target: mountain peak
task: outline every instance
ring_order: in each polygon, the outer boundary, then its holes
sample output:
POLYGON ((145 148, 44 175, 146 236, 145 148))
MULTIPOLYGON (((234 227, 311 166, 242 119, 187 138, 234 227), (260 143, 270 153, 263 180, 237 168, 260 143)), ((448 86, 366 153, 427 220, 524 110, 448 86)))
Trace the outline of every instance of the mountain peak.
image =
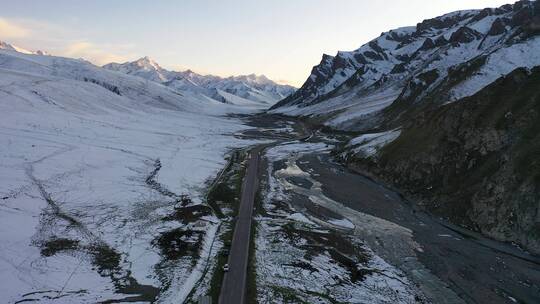
POLYGON ((12 51, 25 54, 29 54, 46 55, 46 53, 42 51, 33 52, 25 49, 8 43, 3 41, 0 41, 0 49, 12 51))
POLYGON ((148 56, 145 56, 140 58, 134 62, 135 64, 136 65, 142 68, 158 70, 162 69, 157 63, 148 56))
MULTIPOLYGON (((496 69, 525 65, 532 65, 536 57, 526 58, 522 56, 515 57, 518 53, 509 49, 523 47, 523 43, 534 44, 540 31, 540 4, 536 1, 527 1, 523 0, 511 5, 505 5, 498 8, 478 10, 463 10, 424 20, 415 26, 395 29, 384 33, 353 51, 339 51, 335 57, 323 53, 320 63, 314 67, 299 91, 277 104, 274 108, 282 106, 308 105, 323 102, 341 95, 356 96, 380 89, 391 88, 402 92, 394 93, 394 99, 401 93, 405 96, 416 96, 421 91, 419 84, 430 86, 421 90, 430 90, 443 83, 449 72, 460 69, 459 64, 478 68, 482 65, 474 59, 491 57, 494 51, 509 52, 512 59, 502 56, 501 60, 509 60, 496 69), (410 84, 404 83, 409 79, 413 79, 410 84)), ((468 83, 468 89, 476 88, 481 86, 477 83, 468 83)), ((499 74, 486 72, 485 77, 491 79, 499 74)), ((461 87, 457 91, 461 92, 466 90, 461 87)), ((389 100, 384 106, 391 105, 389 100)))
POLYGON ((180 92, 189 91, 193 93, 205 95, 210 98, 221 100, 228 100, 233 103, 249 101, 258 103, 271 104, 288 96, 295 90, 292 86, 278 84, 265 76, 252 73, 247 75, 233 76, 224 78, 212 75, 202 75, 197 73, 190 69, 183 71, 169 71, 161 67, 147 55, 132 62, 127 62, 122 64, 114 63, 107 64, 103 66, 104 68, 136 76, 162 84, 180 92))

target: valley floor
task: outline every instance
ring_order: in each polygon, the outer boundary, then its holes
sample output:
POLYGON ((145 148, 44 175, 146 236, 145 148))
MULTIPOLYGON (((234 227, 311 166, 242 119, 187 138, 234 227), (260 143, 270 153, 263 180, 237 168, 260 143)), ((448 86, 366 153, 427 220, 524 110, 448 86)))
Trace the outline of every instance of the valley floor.
POLYGON ((205 195, 213 180, 227 163, 226 156, 233 148, 247 146, 255 141, 236 138, 233 134, 246 128, 238 119, 167 110, 141 111, 133 109, 112 114, 66 111, 62 107, 33 101, 26 103, 23 97, 20 102, 0 102, 0 113, 9 113, 0 120, 0 280, 0 297, 3 303, 42 302, 50 303, 143 302, 175 303, 186 298, 201 278, 206 266, 219 223, 218 219, 206 202, 205 195))
POLYGON ((510 245, 492 241, 434 218, 417 209, 398 194, 371 180, 351 172, 335 161, 331 152, 334 146, 347 138, 308 129, 299 122, 277 116, 214 117, 195 118, 193 114, 171 112, 94 118, 87 116, 41 116, 39 112, 15 111, 11 118, 0 121, 1 160, 0 219, 0 294, 9 304, 36 301, 47 303, 117 303, 122 302, 195 303, 200 295, 218 296, 227 248, 239 202, 239 190, 249 146, 266 143, 259 172, 261 184, 256 201, 247 291, 248 303, 488 303, 538 303, 540 299, 540 260, 510 245))
MULTIPOLYGON (((283 142, 266 150, 266 165, 261 169, 263 185, 256 217, 255 257, 257 298, 259 303, 441 303, 538 303, 540 299, 540 259, 511 245, 493 241, 435 218, 417 209, 414 204, 405 200, 397 193, 371 180, 350 171, 334 160, 331 151, 334 145, 347 139, 339 135, 325 134, 315 130, 307 140, 283 142)), ((252 126, 267 128, 272 125, 272 118, 253 120, 252 126)))

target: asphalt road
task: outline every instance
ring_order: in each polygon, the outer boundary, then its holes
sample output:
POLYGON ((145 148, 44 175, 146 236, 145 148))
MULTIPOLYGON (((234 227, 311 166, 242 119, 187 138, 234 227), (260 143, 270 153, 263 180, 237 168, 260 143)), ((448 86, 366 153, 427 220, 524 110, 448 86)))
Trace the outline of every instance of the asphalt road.
POLYGON ((222 284, 219 299, 219 304, 245 304, 247 273, 247 268, 249 256, 249 249, 253 209, 255 197, 258 187, 258 170, 260 158, 260 153, 264 148, 263 144, 256 147, 250 152, 246 174, 243 181, 241 199, 239 211, 229 254, 228 264, 230 269, 225 275, 222 284))

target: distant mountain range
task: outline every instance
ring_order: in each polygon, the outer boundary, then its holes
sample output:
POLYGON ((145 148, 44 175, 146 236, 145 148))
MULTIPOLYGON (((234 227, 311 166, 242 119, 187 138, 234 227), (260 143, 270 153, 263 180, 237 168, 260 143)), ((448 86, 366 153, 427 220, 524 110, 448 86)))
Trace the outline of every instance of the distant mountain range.
MULTIPOLYGON (((226 103, 208 97, 189 90, 179 90, 139 77, 113 71, 94 65, 83 59, 77 59, 46 55, 43 51, 32 52, 4 42, 0 42, 0 65, 3 69, 2 78, 7 79, 18 73, 25 76, 20 78, 39 78, 48 83, 43 92, 37 91, 34 82, 20 85, 25 94, 30 94, 33 99, 37 98, 56 105, 62 104, 62 109, 70 111, 80 111, 80 106, 85 110, 92 109, 99 112, 111 108, 118 110, 117 105, 122 104, 126 111, 138 109, 158 108, 203 114, 222 115, 232 112, 236 113, 266 108, 259 103, 251 101, 239 105, 226 103), (80 92, 76 97, 70 92, 80 92)), ((35 81, 40 84, 40 79, 35 81)))
POLYGON ((265 108, 253 101, 250 106, 223 103, 199 94, 178 90, 139 77, 104 69, 85 60, 38 54, 2 42, 0 49, 0 220, 0 282, 0 297, 4 303, 26 302, 75 303, 120 302, 131 301, 173 303, 182 302, 203 275, 195 265, 205 265, 207 257, 187 253, 172 257, 165 248, 181 248, 175 245, 180 236, 176 235, 166 244, 157 241, 196 223, 197 242, 202 246, 219 237, 216 216, 206 210, 205 203, 208 181, 213 180, 228 162, 226 158, 233 149, 242 149, 254 142, 234 136, 249 127, 229 114, 252 114, 265 108), (189 195, 190 205, 187 210, 198 210, 186 225, 172 216, 176 202, 189 195), (71 281, 64 294, 58 296, 57 286, 65 286, 66 278, 71 281), (58 241, 76 245, 57 247, 58 241))
POLYGON ((536 253, 540 253, 540 137, 540 3, 536 1, 520 1, 495 8, 460 11, 425 20, 414 26, 399 28, 382 33, 379 37, 350 52, 338 52, 336 56, 325 55, 299 90, 274 105, 269 112, 302 117, 329 128, 358 132, 357 137, 344 144, 336 153, 352 169, 386 182, 404 193, 426 209, 453 222, 500 240, 515 242, 536 253))
POLYGON ((0 42, 0 49, 14 51, 25 54, 45 55, 49 55, 48 53, 40 50, 36 51, 30 51, 20 47, 1 41, 0 42))
MULTIPOLYGON (((176 92, 197 97, 197 99, 204 99, 234 105, 266 108, 285 98, 294 92, 297 89, 291 86, 278 84, 263 75, 254 75, 256 74, 226 77, 227 78, 211 75, 201 75, 190 70, 182 71, 170 71, 165 69, 148 57, 144 57, 132 62, 120 63, 110 63, 103 66, 103 68, 108 70, 139 77, 151 81, 164 85, 176 92)), ((26 54, 41 55, 50 55, 43 51, 32 51, 4 42, 0 41, 0 49, 26 54)))
POLYGON ((144 57, 132 62, 120 63, 110 63, 103 66, 106 69, 140 77, 152 81, 160 83, 180 92, 188 92, 204 96, 221 102, 239 105, 257 103, 264 105, 269 106, 286 97, 294 92, 295 88, 291 86, 277 84, 263 75, 258 76, 254 74, 238 76, 233 76, 225 78, 212 75, 201 75, 190 70, 182 71, 170 71, 165 69, 148 57, 144 57))

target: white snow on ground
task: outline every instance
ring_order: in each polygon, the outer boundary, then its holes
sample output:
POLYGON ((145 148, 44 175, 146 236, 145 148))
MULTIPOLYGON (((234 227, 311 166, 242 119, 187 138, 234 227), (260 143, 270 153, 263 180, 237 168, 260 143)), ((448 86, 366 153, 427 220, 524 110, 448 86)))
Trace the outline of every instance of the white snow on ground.
POLYGON ((235 105, 243 106, 248 107, 252 107, 260 109, 265 109, 268 107, 268 103, 265 103, 247 99, 238 96, 221 90, 217 90, 218 94, 222 96, 227 102, 228 103, 235 105))
POLYGON ((398 138, 401 132, 400 130, 392 130, 388 131, 379 133, 373 133, 363 134, 350 140, 346 147, 352 147, 352 151, 356 154, 359 154, 363 157, 370 157, 374 155, 384 146, 398 138))
POLYGON ((489 57, 486 64, 476 73, 455 87, 450 93, 451 101, 458 100, 465 97, 471 96, 478 92, 483 88, 499 78, 511 72, 519 67, 532 68, 540 65, 540 52, 532 50, 540 50, 540 36, 526 41, 499 49, 489 57))
MULTIPOLYGON (((211 254, 213 241, 216 236, 218 227, 215 225, 210 225, 209 229, 206 232, 206 234, 202 244, 201 253, 202 258, 198 261, 194 268, 188 273, 186 278, 177 278, 176 282, 174 282, 174 288, 168 288, 161 296, 158 302, 161 303, 183 303, 196 286, 197 283, 202 276, 207 262, 205 257, 211 254)), ((182 268, 175 271, 183 272, 182 268)))
POLYGON ((334 225, 349 229, 353 229, 355 228, 354 224, 350 221, 346 219, 332 219, 328 221, 328 222, 334 225))
POLYGON ((359 97, 355 97, 352 92, 322 101, 308 107, 298 107, 298 105, 288 106, 278 108, 271 111, 273 113, 277 113, 295 116, 326 116, 333 117, 323 124, 330 126, 341 128, 362 117, 381 110, 391 105, 400 94, 400 90, 394 87, 390 87, 376 91, 364 96, 359 97))
POLYGON ((265 216, 257 217, 256 250, 257 284, 258 303, 416 303, 414 284, 407 279, 401 271, 387 263, 371 251, 356 235, 362 235, 368 229, 380 230, 380 234, 393 234, 406 237, 411 232, 394 224, 352 210, 323 196, 320 190, 321 185, 311 178, 309 173, 301 170, 296 164, 297 159, 304 153, 329 150, 323 143, 291 143, 270 148, 265 156, 269 159, 267 189, 263 201, 265 216), (311 215, 303 214, 292 205, 290 200, 292 192, 307 196, 311 195, 310 200, 322 207, 330 207, 332 211, 344 216, 344 219, 332 219, 327 222, 311 215), (342 228, 355 229, 354 235, 344 235, 344 239, 351 244, 341 244, 355 253, 350 255, 344 255, 337 249, 327 245, 313 242, 313 236, 317 235, 323 240, 332 238, 332 228, 337 225, 342 228), (300 176, 308 179, 313 185, 310 190, 293 185, 286 181, 287 176, 300 176), (364 274, 359 277, 352 276, 353 270, 343 263, 343 258, 352 261, 353 268, 364 274), (286 167, 274 172, 274 166, 276 161, 286 161, 286 167))
POLYGON ((289 219, 307 224, 313 225, 317 225, 316 224, 303 214, 296 212, 298 213, 294 213, 286 217, 289 219))
POLYGON ((356 120, 374 112, 379 111, 391 105, 399 95, 400 91, 395 88, 390 88, 364 97, 359 100, 362 100, 348 107, 342 112, 334 118, 324 124, 335 127, 340 127, 345 125, 349 122, 356 120))
POLYGON ((215 218, 186 224, 179 221, 164 221, 164 217, 172 213, 178 194, 188 194, 196 204, 204 203, 204 192, 208 183, 226 163, 224 158, 229 149, 253 143, 230 136, 245 127, 239 121, 215 115, 244 111, 238 107, 210 102, 187 95, 181 95, 163 86, 134 77, 104 70, 82 61, 48 56, 27 55, 9 51, 0 51, 0 209, 0 297, 7 303, 35 300, 58 303, 87 303, 140 296, 142 290, 151 288, 137 285, 149 285, 163 289, 159 303, 179 303, 200 275, 202 265, 190 257, 182 257, 175 260, 164 259, 155 240, 160 234, 178 228, 198 232, 185 241, 201 248, 201 258, 205 255, 217 224, 215 218), (118 262, 101 269, 97 261, 101 252, 95 248, 104 248, 118 254, 118 262), (70 240, 73 244, 57 252, 47 253, 49 240, 70 240), (148 177, 157 172, 153 179, 161 191, 148 186, 148 177), (119 291, 119 286, 135 287, 133 293, 119 291))

